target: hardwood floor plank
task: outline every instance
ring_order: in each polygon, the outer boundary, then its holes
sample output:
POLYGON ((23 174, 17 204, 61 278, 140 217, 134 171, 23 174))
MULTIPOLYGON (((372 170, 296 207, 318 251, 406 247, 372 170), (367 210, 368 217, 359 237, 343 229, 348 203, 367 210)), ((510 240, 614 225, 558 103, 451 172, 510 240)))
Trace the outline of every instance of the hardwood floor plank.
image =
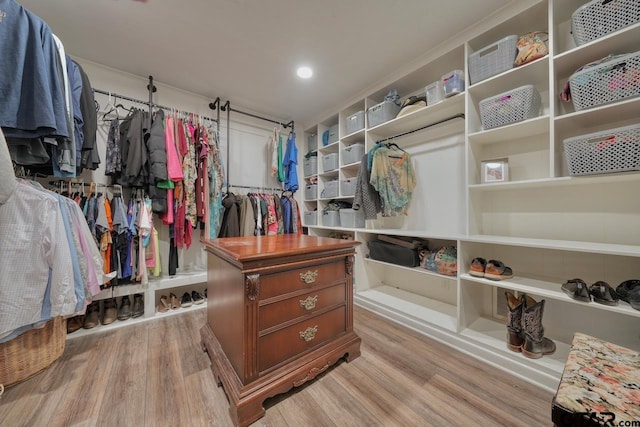
POLYGON ((150 333, 148 358, 147 359, 147 388, 146 411, 145 415, 146 425, 153 426, 182 426, 189 418, 188 402, 186 398, 185 384, 180 355, 180 336, 182 332, 179 327, 178 316, 172 316, 154 322, 153 329, 150 333))
POLYGON ((111 350, 116 356, 103 397, 98 422, 98 426, 131 426, 140 424, 145 418, 145 403, 147 390, 147 374, 148 338, 149 330, 143 325, 136 325, 124 329, 121 335, 121 339, 117 346, 111 350))
MULTIPOLYGON (((363 340, 360 357, 349 363, 341 362, 304 386, 267 401, 265 416, 251 427, 352 426, 507 425, 549 425, 552 394, 451 348, 358 307, 354 311, 354 328, 363 340)), ((208 356, 201 350, 199 330, 205 322, 206 310, 193 310, 181 314, 68 341, 65 353, 47 371, 6 391, 0 402, 0 426, 122 426, 126 427, 199 426, 230 427, 229 405, 222 387, 218 387, 211 372, 208 356)))

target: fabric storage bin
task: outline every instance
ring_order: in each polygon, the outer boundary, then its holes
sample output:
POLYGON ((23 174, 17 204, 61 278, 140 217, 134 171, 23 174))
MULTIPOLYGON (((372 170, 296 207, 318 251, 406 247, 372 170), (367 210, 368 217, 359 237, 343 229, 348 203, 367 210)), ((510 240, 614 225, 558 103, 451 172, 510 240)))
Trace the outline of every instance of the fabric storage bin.
POLYGON ((304 225, 308 225, 312 226, 317 224, 317 211, 305 211, 304 214, 304 225))
POLYGON ((364 143, 355 143, 343 149, 342 154, 343 165, 346 165, 361 161, 362 157, 364 154, 364 143))
POLYGON ((485 99, 479 102, 481 120, 483 129, 489 129, 514 123, 539 116, 541 108, 541 101, 539 93, 533 85, 525 85, 492 97, 485 99))
POLYGON ((338 168, 338 154, 336 153, 329 153, 331 154, 324 155, 322 159, 323 163, 323 171, 329 171, 334 170, 338 168))
POLYGON ((577 8, 572 15, 571 24, 571 29, 576 45, 581 45, 631 25, 640 21, 640 3, 636 0, 613 0, 609 1, 597 0, 593 0, 577 8))
POLYGON ((316 199, 317 197, 317 184, 310 184, 305 186, 305 199, 308 200, 316 199))
POLYGON ((640 170, 640 124, 636 124, 566 139, 563 141, 565 154, 569 169, 570 175, 587 175, 640 170))
POLYGON ((369 127, 374 127, 385 122, 390 120, 396 117, 401 108, 392 101, 383 101, 383 102, 371 107, 367 110, 367 114, 368 122, 369 127))
POLYGON ((340 191, 342 196, 354 196, 355 194, 356 188, 357 178, 349 178, 340 181, 340 191))
POLYGON ((305 177, 312 176, 317 174, 317 156, 313 156, 308 158, 304 158, 303 163, 303 169, 304 175, 305 177))
POLYGON ((328 144, 331 144, 338 141, 339 139, 339 128, 338 124, 337 124, 330 126, 329 131, 328 140, 328 144))
POLYGON ((333 198, 338 197, 338 192, 339 184, 338 180, 332 180, 334 181, 329 181, 325 183, 324 188, 321 193, 321 198, 333 198))
POLYGON ((340 223, 342 227, 357 228, 365 228, 365 219, 363 210, 345 209, 340 209, 339 213, 340 219, 340 223))
POLYGON ((640 51, 633 53, 616 56, 600 64, 576 72, 569 79, 572 100, 575 110, 582 110, 640 95, 640 51))
POLYGON ((402 266, 415 267, 419 265, 419 254, 417 249, 412 249, 402 246, 378 240, 373 240, 368 242, 369 256, 371 259, 390 263, 402 266))
POLYGON ((489 45, 470 55, 468 60, 470 84, 474 84, 505 71, 514 67, 514 63, 517 53, 517 47, 518 35, 510 35, 489 45))
POLYGON ((364 115, 364 111, 360 111, 346 118, 346 134, 348 135, 352 133, 356 132, 362 129, 364 129, 365 125, 364 115))
POLYGON ((454 70, 451 72, 443 75, 441 79, 443 87, 443 92, 445 97, 448 97, 464 92, 465 86, 464 78, 464 74, 462 70, 454 70))
POLYGON ((317 150, 317 135, 309 135, 307 139, 308 143, 308 150, 309 152, 317 150))
POLYGON ((323 211, 322 216, 322 225, 327 226, 333 227, 337 227, 340 226, 340 221, 339 212, 337 211, 323 211))
POLYGON ((443 84, 441 80, 428 84, 425 89, 427 105, 432 105, 442 101, 444 98, 444 93, 443 84))

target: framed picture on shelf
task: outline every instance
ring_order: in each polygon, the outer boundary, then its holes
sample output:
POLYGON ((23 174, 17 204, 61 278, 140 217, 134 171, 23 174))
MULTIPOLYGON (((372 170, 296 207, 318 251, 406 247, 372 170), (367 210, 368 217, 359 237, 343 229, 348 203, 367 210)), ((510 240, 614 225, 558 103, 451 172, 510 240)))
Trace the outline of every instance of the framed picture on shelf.
POLYGON ((505 182, 509 181, 508 158, 502 158, 500 159, 486 160, 481 162, 481 184, 489 183, 500 182, 505 182))

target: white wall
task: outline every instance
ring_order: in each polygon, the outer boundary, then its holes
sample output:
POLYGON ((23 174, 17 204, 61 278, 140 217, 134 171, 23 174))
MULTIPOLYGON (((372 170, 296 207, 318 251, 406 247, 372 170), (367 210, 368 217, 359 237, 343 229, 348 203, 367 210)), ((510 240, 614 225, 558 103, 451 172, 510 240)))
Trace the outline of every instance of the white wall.
MULTIPOLYGON (((221 112, 220 138, 221 150, 231 184, 257 187, 280 188, 280 184, 270 176, 270 162, 268 140, 274 125, 268 122, 254 119, 237 113, 231 113, 229 125, 229 138, 230 142, 229 161, 227 165, 227 133, 226 112, 221 112)), ((147 78, 127 73, 76 57, 75 60, 81 65, 88 76, 94 88, 119 94, 145 101, 148 100, 147 78)), ((157 90, 152 99, 157 104, 200 115, 215 118, 216 113, 207 106, 214 100, 154 81, 157 90)), ((98 183, 109 184, 109 177, 104 176, 104 163, 109 122, 101 122, 99 113, 97 143, 101 161, 100 167, 95 171, 85 171, 80 178, 87 182, 93 181, 98 183)), ((181 251, 179 259, 180 271, 206 268, 206 257, 201 244, 196 240, 200 230, 194 230, 194 243, 188 251, 181 251)), ((168 245, 168 227, 156 221, 155 225, 159 233, 161 258, 163 275, 167 275, 168 245)), ((95 97, 102 112, 108 103, 108 96, 96 93, 95 97)), ((122 103, 126 107, 133 105, 144 108, 141 104, 133 104, 119 99, 112 102, 122 103)), ((232 192, 244 194, 250 190, 230 188, 232 192)), ((233 108, 245 111, 241 106, 232 105, 233 108)), ((283 130, 284 142, 289 132, 283 130)), ((299 152, 302 142, 298 141, 299 152)))

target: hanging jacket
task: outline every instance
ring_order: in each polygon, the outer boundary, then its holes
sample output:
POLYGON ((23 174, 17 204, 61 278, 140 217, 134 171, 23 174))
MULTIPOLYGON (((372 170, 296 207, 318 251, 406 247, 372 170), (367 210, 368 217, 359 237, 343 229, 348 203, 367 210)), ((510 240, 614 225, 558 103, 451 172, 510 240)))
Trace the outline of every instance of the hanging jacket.
POLYGON ((163 123, 164 119, 164 112, 160 110, 155 113, 155 117, 152 123, 147 144, 149 167, 149 183, 148 194, 152 201, 152 209, 154 213, 163 213, 167 212, 167 189, 157 188, 157 184, 168 179, 167 164, 167 156, 165 136, 165 132, 163 123))
POLYGON ((225 209, 222 222, 221 228, 219 233, 219 237, 240 237, 240 208, 239 201, 232 192, 230 193, 223 199, 222 204, 225 209))
POLYGON ((95 100, 93 91, 91 84, 87 75, 79 64, 75 62, 82 80, 82 91, 80 99, 80 107, 83 121, 82 126, 83 143, 82 146, 82 167, 94 170, 99 166, 100 160, 96 143, 97 121, 97 114, 95 106, 95 100))

